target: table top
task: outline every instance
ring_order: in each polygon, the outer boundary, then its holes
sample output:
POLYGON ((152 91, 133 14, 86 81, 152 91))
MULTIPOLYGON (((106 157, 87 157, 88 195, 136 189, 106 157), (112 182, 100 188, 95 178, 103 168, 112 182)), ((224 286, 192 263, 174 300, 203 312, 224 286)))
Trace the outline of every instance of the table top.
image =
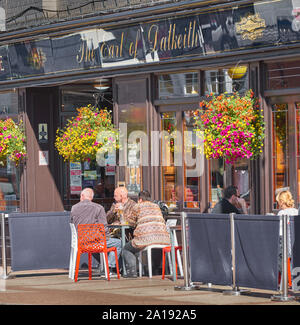
POLYGON ((108 227, 115 228, 131 228, 133 227, 127 224, 108 224, 108 227))

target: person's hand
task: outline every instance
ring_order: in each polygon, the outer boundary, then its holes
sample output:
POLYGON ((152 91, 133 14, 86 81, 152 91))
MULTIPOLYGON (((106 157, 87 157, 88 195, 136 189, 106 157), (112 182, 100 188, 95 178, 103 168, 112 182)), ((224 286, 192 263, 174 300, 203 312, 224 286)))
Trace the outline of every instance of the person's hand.
POLYGON ((123 204, 119 202, 120 203, 116 203, 115 206, 115 210, 118 210, 116 211, 121 210, 123 209, 123 204))
POLYGON ((239 197, 235 198, 238 200, 236 200, 237 204, 237 208, 238 208, 243 211, 244 214, 247 214, 248 213, 247 208, 247 206, 246 201, 242 198, 237 198, 239 197))

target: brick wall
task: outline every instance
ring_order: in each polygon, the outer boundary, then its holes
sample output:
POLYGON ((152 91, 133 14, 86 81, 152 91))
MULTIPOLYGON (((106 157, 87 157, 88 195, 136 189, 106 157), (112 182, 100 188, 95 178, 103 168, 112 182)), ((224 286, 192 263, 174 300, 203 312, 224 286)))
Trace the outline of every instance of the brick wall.
POLYGON ((95 1, 89 0, 0 0, 0 7, 4 8, 6 16, 6 30, 9 31, 36 26, 47 23, 51 23, 68 20, 87 15, 96 15, 104 12, 107 13, 119 10, 129 10, 134 8, 157 5, 158 4, 174 2, 179 0, 93 0, 95 1), (30 10, 26 10, 31 7, 35 7, 30 10))

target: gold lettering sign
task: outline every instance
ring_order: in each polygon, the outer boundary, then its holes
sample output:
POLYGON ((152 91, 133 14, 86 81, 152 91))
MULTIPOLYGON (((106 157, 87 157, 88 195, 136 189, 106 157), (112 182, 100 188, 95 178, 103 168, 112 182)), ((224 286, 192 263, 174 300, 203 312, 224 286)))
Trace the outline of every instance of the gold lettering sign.
POLYGON ((236 32, 242 36, 242 39, 248 39, 253 41, 253 40, 262 37, 264 29, 265 31, 266 25, 265 20, 260 17, 259 14, 255 14, 247 17, 242 18, 240 22, 236 24, 236 32))

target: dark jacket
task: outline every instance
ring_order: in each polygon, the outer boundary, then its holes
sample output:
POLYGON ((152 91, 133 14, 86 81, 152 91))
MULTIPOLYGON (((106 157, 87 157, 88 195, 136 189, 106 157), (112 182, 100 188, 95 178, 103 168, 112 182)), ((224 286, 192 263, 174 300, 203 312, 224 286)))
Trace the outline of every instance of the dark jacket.
POLYGON ((212 213, 217 214, 226 214, 233 213, 240 214, 240 211, 226 199, 224 197, 222 200, 217 203, 214 207, 212 211, 212 213))
POLYGON ((74 205, 71 210, 71 221, 75 226, 77 230, 78 224, 93 224, 97 223, 104 224, 106 233, 106 236, 109 236, 109 231, 107 227, 107 223, 106 214, 104 209, 102 205, 93 202, 89 200, 84 200, 74 205))

